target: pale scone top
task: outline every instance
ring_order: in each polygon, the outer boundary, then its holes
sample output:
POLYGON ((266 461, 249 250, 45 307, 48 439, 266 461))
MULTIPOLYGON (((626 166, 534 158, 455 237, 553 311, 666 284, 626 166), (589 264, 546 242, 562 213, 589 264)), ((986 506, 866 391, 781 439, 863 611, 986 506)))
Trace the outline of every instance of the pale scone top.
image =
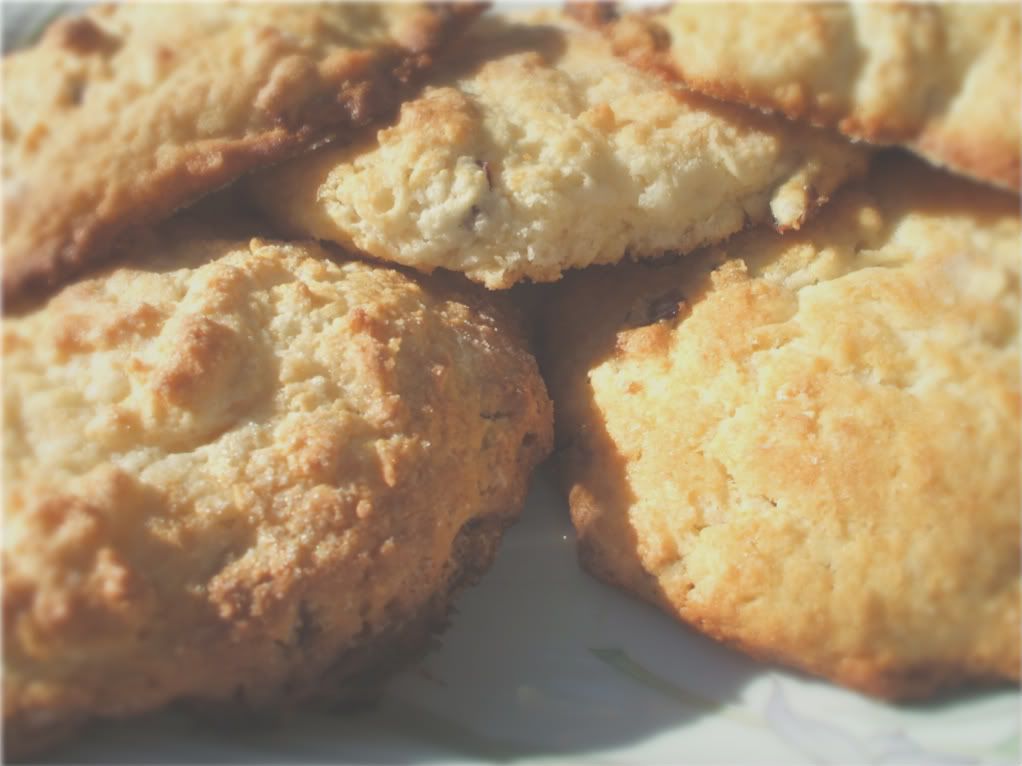
POLYGON ((402 86, 431 63, 430 55, 479 10, 475 5, 222 3, 123 3, 97 6, 53 23, 36 46, 4 58, 2 69, 4 93, 2 113, 4 217, 3 293, 8 304, 69 278, 89 264, 108 255, 111 242, 127 227, 156 221, 251 169, 278 161, 317 141, 348 139, 351 130, 387 113, 402 97, 402 86))
MULTIPOLYGON (((126 266, 67 288, 34 314, 4 321, 4 713, 18 731, 88 715, 127 715, 183 697, 258 705, 320 688, 344 651, 387 639, 452 584, 463 529, 500 531, 521 509, 529 471, 549 450, 553 415, 534 360, 502 313, 460 287, 358 262, 336 262, 314 244, 214 239, 173 225, 140 243, 126 266)), ((343 667, 358 670, 356 653, 343 667)))
POLYGON ((428 271, 441 267, 461 272, 491 288, 506 288, 521 280, 553 281, 567 269, 692 249, 727 237, 750 222, 770 222, 782 229, 798 228, 811 210, 842 182, 864 169, 865 151, 826 134, 687 93, 616 58, 601 37, 553 13, 528 19, 486 20, 467 34, 457 58, 438 70, 421 96, 402 105, 400 118, 364 144, 326 149, 256 177, 252 185, 257 202, 290 231, 352 246, 373 256, 428 271))
POLYGON ((1017 192, 1020 187, 1020 153, 1022 149, 1022 31, 1018 3, 762 3, 722 2, 714 3, 675 3, 655 12, 628 14, 609 26, 615 50, 641 66, 681 79, 688 86, 716 97, 780 112, 790 117, 836 127, 848 135, 876 143, 905 145, 934 163, 1017 192))
POLYGON ((740 235, 721 247, 671 264, 595 270, 571 279, 558 300, 548 332, 548 380, 555 403, 567 485, 584 561, 591 570, 638 593, 714 637, 876 694, 895 697, 923 696, 946 684, 1019 676, 1020 416, 1019 287, 1022 235, 1016 199, 921 168, 921 163, 892 160, 862 186, 844 191, 803 231, 779 236, 761 229, 740 235))

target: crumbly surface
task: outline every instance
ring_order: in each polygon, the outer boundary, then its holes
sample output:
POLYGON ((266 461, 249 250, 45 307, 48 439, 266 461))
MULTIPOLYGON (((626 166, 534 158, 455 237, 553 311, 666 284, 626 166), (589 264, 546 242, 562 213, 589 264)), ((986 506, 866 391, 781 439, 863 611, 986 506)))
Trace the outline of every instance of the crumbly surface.
POLYGON ((355 262, 334 262, 318 246, 261 240, 217 240, 174 224, 139 243, 124 267, 66 289, 33 314, 4 321, 3 534, 5 746, 16 750, 50 743, 53 733, 89 716, 125 716, 179 699, 260 707, 342 690, 350 679, 380 664, 380 651, 421 641, 446 613, 449 593, 487 567, 503 528, 520 513, 531 469, 548 453, 552 440, 552 409, 535 363, 510 320, 467 286, 355 262))
POLYGON ((642 265, 588 271, 556 288, 545 361, 557 415, 559 452, 584 565, 594 573, 648 599, 695 628, 757 656, 783 661, 872 694, 894 698, 925 697, 939 688, 966 682, 1020 678, 1020 452, 1019 253, 1022 237, 1016 198, 944 176, 914 161, 892 160, 863 185, 844 191, 804 230, 781 237, 761 229, 737 236, 724 246, 664 266, 642 265))
POLYGON ((628 15, 610 26, 614 48, 640 66, 657 70, 697 90, 722 99, 778 111, 792 118, 837 127, 847 135, 876 143, 905 145, 934 163, 1017 192, 1020 187, 1020 148, 1022 144, 1022 27, 1017 3, 675 3, 656 13, 628 15))
POLYGON ((522 19, 476 24, 457 58, 438 70, 421 97, 403 104, 398 122, 379 131, 370 144, 326 149, 256 177, 252 187, 260 205, 291 231, 355 247, 373 256, 427 271, 443 268, 459 271, 491 288, 506 288, 521 280, 554 281, 567 269, 692 249, 725 238, 750 222, 771 222, 781 229, 796 228, 841 182, 865 168, 865 152, 833 136, 684 92, 617 59, 601 36, 553 13, 522 19))
POLYGON ((201 3, 197 4, 126 3, 99 6, 52 24, 36 47, 4 58, 2 119, 4 216, 3 294, 8 304, 63 280, 108 253, 108 245, 125 227, 162 218, 205 193, 225 185, 244 172, 287 157, 313 142, 350 140, 349 131, 387 113, 402 98, 402 86, 431 63, 430 55, 479 10, 473 5, 442 6, 340 3, 314 5, 201 3))

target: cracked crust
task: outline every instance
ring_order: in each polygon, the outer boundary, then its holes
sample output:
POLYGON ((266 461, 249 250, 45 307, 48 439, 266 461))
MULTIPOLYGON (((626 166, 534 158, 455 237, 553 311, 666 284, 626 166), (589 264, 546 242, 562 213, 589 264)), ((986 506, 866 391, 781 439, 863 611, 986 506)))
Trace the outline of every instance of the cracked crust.
POLYGON ((3 295, 6 305, 24 301, 75 274, 108 254, 110 244, 125 228, 156 221, 249 170, 281 160, 318 141, 348 141, 352 130, 388 113, 400 100, 407 84, 431 63, 431 54, 478 13, 479 5, 340 4, 303 5, 222 3, 181 5, 127 4, 99 6, 53 24, 34 48, 8 56, 3 63, 4 244, 3 295))
POLYGON ((642 68, 652 69, 710 96, 782 113, 790 118, 838 128, 847 135, 874 143, 905 145, 934 164, 1019 192, 1022 100, 1020 11, 1016 3, 794 3, 677 3, 659 12, 627 14, 616 20, 606 14, 579 13, 596 27, 606 23, 615 50, 642 68))
POLYGON ((174 222, 138 242, 122 267, 65 289, 41 310, 4 323, 4 735, 9 752, 50 743, 60 729, 93 716, 126 716, 180 700, 264 707, 346 690, 350 680, 405 654, 442 621, 452 592, 481 572, 491 560, 502 530, 521 510, 531 468, 550 451, 551 406, 534 362, 505 313, 454 279, 420 278, 354 261, 336 262, 313 244, 213 239, 205 228, 174 222))
POLYGON ((559 290, 547 331, 546 369, 557 412, 561 464, 584 565, 596 575, 642 596, 702 632, 763 658, 781 661, 878 696, 915 699, 961 683, 1019 678, 1020 520, 1019 250, 1022 237, 1016 198, 942 175, 911 159, 885 157, 866 184, 842 191, 805 230, 780 236, 760 229, 671 264, 598 269, 573 277, 559 290))
POLYGON ((255 177, 251 184, 257 202, 288 231, 352 246, 373 256, 428 272, 438 267, 459 271, 490 288, 506 288, 521 280, 554 281, 567 269, 688 250, 723 239, 751 222, 769 222, 782 229, 796 228, 845 180, 864 171, 867 153, 835 136, 691 94, 617 60, 600 36, 557 14, 541 14, 527 19, 482 21, 464 38, 465 49, 436 72, 419 98, 403 104, 398 122, 378 131, 371 144, 325 149, 255 177))

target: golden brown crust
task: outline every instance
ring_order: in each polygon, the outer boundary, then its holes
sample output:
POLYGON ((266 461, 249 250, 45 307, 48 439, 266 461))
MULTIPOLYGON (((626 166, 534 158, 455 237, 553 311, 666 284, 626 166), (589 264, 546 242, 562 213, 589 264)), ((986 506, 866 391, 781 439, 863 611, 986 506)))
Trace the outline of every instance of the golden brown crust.
MULTIPOLYGON (((454 543, 444 585, 418 612, 373 633, 360 634, 314 677, 291 682, 271 700, 249 700, 242 694, 212 701, 201 696, 178 700, 178 706, 198 716, 214 721, 247 723, 287 713, 297 703, 303 709, 324 706, 331 710, 361 708, 378 697, 386 681, 398 671, 417 661, 433 644, 436 636, 448 627, 454 597, 464 588, 475 584, 492 564, 509 519, 518 514, 519 508, 508 508, 506 513, 473 520, 461 529, 454 543)), ((56 720, 34 710, 14 714, 4 722, 3 752, 5 760, 26 758, 43 752, 75 735, 90 719, 85 713, 56 720)))
POLYGON ((553 12, 521 19, 481 22, 465 37, 461 54, 437 70, 420 96, 402 105, 399 119, 366 144, 327 148, 253 177, 250 187, 259 204, 288 231, 331 241, 426 272, 441 268, 459 271, 493 289, 505 289, 522 280, 555 281, 567 269, 689 250, 727 237, 749 223, 770 222, 780 228, 798 228, 837 187, 865 170, 867 152, 835 135, 695 95, 639 71, 615 57, 601 36, 553 12))
POLYGON ((36 312, 4 322, 4 713, 7 744, 49 742, 50 731, 92 716, 127 716, 181 699, 261 708, 325 694, 391 657, 377 656, 393 638, 399 654, 437 625, 454 590, 489 564, 502 528, 520 512, 531 468, 550 450, 552 414, 536 365, 503 309, 455 279, 415 277, 358 262, 336 262, 313 244, 214 239, 206 227, 174 221, 138 241, 122 267, 67 288, 36 312))
MULTIPOLYGON (((1015 4, 979 3, 912 4, 830 3, 793 4, 681 3, 653 13, 634 13, 603 23, 617 52, 637 64, 715 98, 750 105, 823 126, 835 127, 850 136, 876 144, 903 144, 935 164, 1017 192, 1020 187, 1022 80, 1018 64, 1022 51, 1019 10, 1015 4)), ((598 16, 590 15, 591 24, 599 24, 598 16)))
POLYGON ((127 227, 155 221, 254 168, 283 159, 316 142, 349 140, 352 131, 383 115, 397 104, 410 81, 431 63, 431 54, 474 17, 481 7, 471 4, 425 6, 376 4, 273 5, 220 3, 207 5, 128 4, 94 7, 78 18, 63 18, 51 25, 37 46, 3 60, 4 237, 3 299, 10 305, 45 290, 107 255, 112 242, 127 227))
POLYGON ((668 264, 601 269, 578 275, 559 287, 547 333, 546 370, 557 409, 559 453, 583 564, 594 574, 643 597, 701 631, 758 657, 781 661, 881 697, 922 698, 947 685, 1019 678, 1019 508, 1020 499, 1019 256, 1022 232, 1015 198, 941 175, 907 159, 885 157, 866 184, 841 192, 805 230, 780 236, 761 229, 668 264))

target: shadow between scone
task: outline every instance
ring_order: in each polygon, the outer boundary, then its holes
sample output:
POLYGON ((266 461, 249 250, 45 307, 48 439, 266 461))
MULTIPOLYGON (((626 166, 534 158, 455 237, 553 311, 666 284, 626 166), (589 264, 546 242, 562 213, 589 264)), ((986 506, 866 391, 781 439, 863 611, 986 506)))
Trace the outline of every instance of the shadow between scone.
MULTIPOLYGON (((574 535, 565 506, 545 472, 534 483, 522 522, 508 533, 494 567, 481 584, 462 596, 451 628, 442 638, 442 645, 417 668, 394 681, 375 710, 345 722, 363 736, 379 727, 402 739, 416 740, 421 747, 412 759, 420 762, 458 757, 500 762, 553 755, 580 755, 625 747, 733 705, 742 687, 756 671, 752 663, 684 629, 662 614, 593 580, 577 566, 574 535)), ((399 762, 402 755, 395 750, 390 756, 358 753, 358 759, 379 763, 399 762)))

